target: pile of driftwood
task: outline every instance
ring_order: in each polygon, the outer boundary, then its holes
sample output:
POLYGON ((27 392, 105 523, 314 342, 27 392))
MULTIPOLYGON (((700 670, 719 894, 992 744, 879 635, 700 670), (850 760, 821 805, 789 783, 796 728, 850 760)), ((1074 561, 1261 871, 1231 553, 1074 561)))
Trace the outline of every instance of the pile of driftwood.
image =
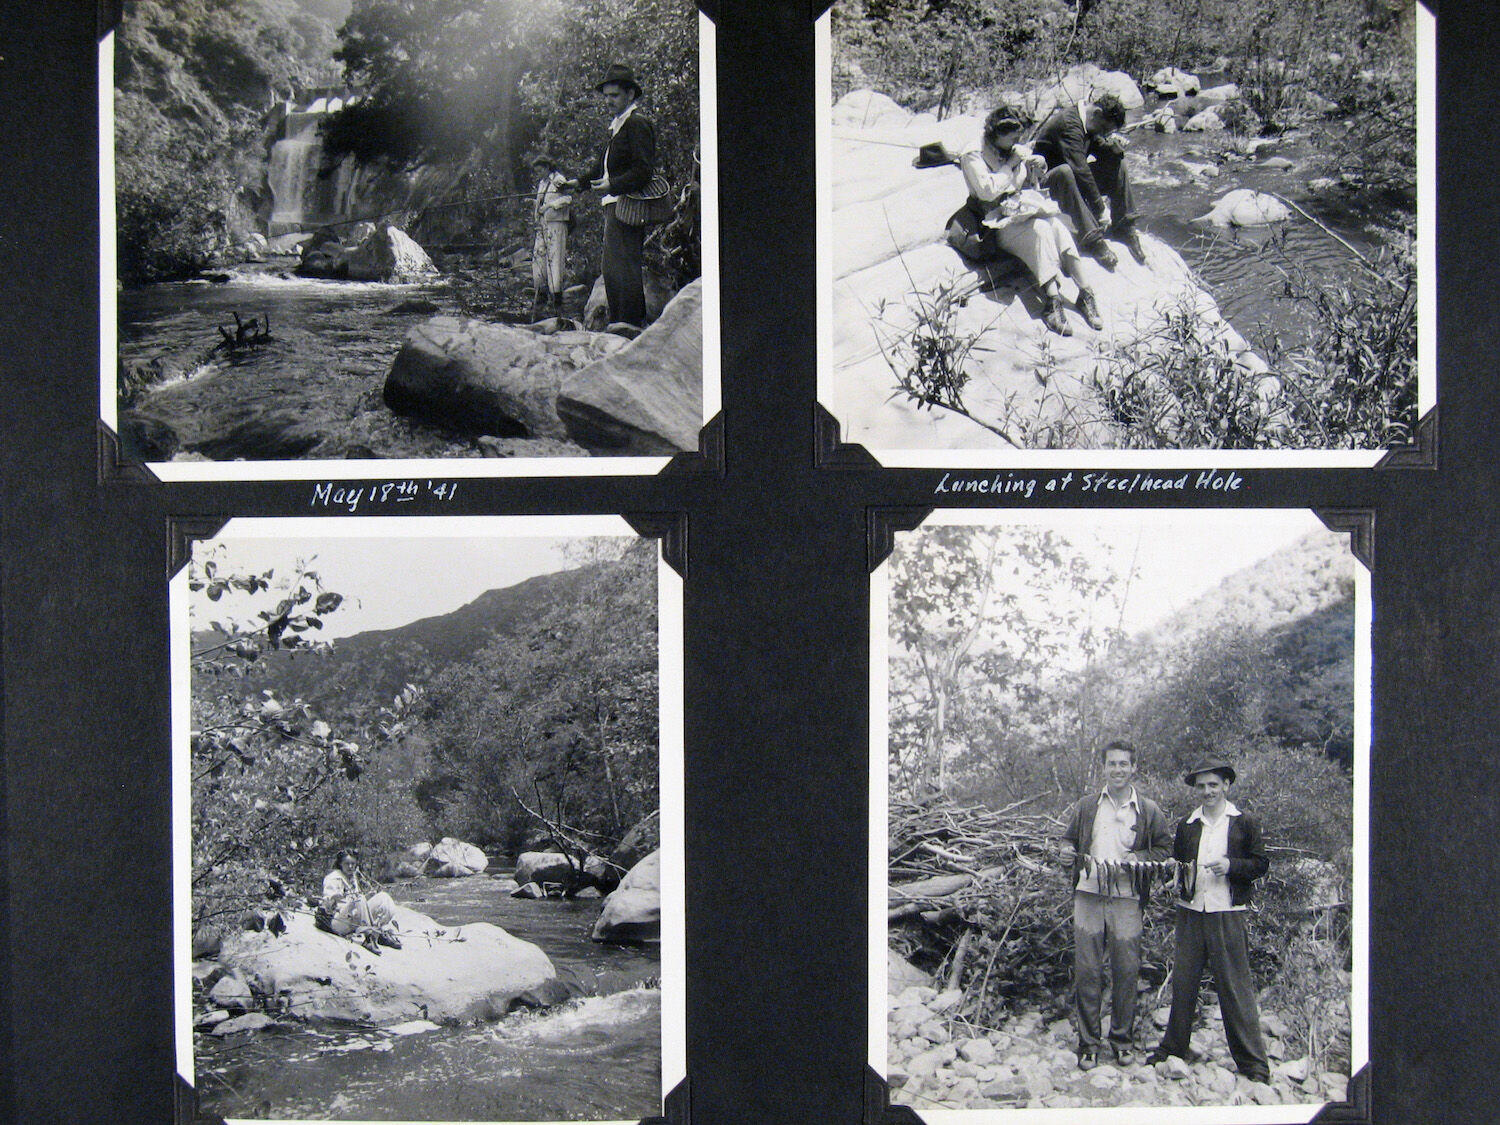
POLYGON ((1067 927, 1071 917, 1067 869, 1059 862, 1059 823, 1052 817, 1025 812, 1033 798, 997 810, 957 804, 940 795, 916 800, 892 800, 889 818, 888 934, 892 948, 935 977, 939 987, 965 991, 964 1012, 981 1021, 998 1009, 1004 996, 1065 983, 1070 969, 1067 927))

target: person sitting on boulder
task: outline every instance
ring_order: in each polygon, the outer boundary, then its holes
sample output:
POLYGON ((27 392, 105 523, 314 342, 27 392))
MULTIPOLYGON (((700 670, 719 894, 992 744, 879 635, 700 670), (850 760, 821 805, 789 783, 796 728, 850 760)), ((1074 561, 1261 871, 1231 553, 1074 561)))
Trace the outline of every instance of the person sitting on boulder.
POLYGON ((400 942, 391 931, 394 927, 395 903, 388 894, 382 891, 367 896, 362 888, 356 853, 342 849, 336 855, 333 868, 323 879, 321 906, 317 916, 319 923, 331 932, 341 936, 357 934, 372 950, 378 943, 400 949, 400 942))
POLYGON ((1064 336, 1072 334, 1062 309, 1059 279, 1066 274, 1078 286, 1077 307, 1087 324, 1096 330, 1104 328, 1097 303, 1082 271, 1080 253, 1055 203, 1038 190, 1043 163, 1019 140, 1027 121, 1018 109, 1003 104, 987 116, 980 142, 963 153, 958 161, 970 195, 965 205, 949 220, 948 242, 968 257, 982 260, 1004 251, 1023 261, 1044 297, 1042 319, 1049 329, 1064 336))
POLYGON ((1042 184, 1072 222, 1080 248, 1112 271, 1118 260, 1105 240, 1106 233, 1123 241, 1137 262, 1144 265, 1147 261, 1136 227, 1137 215, 1123 155, 1129 140, 1122 134, 1126 120, 1126 110, 1117 96, 1106 93, 1092 101, 1058 105, 1037 129, 1030 142, 1034 152, 1045 159, 1047 170, 1042 184))

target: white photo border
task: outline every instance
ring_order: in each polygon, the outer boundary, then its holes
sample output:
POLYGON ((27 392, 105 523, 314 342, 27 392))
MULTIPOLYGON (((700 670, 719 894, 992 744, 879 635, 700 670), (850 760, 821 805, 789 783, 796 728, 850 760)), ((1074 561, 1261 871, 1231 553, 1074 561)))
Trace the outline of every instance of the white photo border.
MULTIPOLYGON (((143 467, 164 482, 346 480, 430 475, 440 470, 445 478, 572 477, 652 476, 666 467, 672 457, 544 457, 476 458, 398 458, 367 460, 270 460, 198 462, 143 462, 143 467)), ((703 292, 703 413, 700 431, 721 411, 722 340, 719 235, 716 39, 715 23, 699 8, 700 227, 703 292)), ((117 376, 118 360, 118 264, 115 220, 114 85, 115 30, 101 37, 98 47, 99 208, 99 415, 101 423, 117 436, 119 432, 117 376)))
MULTIPOLYGON (((933 448, 890 448, 865 444, 846 423, 839 406, 843 396, 833 374, 832 119, 832 3, 815 23, 815 138, 816 148, 817 372, 818 402, 839 425, 842 442, 861 446, 885 468, 987 469, 992 468, 1066 468, 1215 467, 1245 469, 1282 468, 1374 468, 1392 449, 1306 451, 1174 449, 1132 451, 1083 448, 1064 450, 933 448)), ((1436 15, 1420 0, 1413 0, 1416 11, 1417 222, 1418 422, 1427 420, 1438 404, 1437 296, 1436 15)))
MULTIPOLYGON (((686 1080, 685 828, 683 726, 684 623, 682 577, 663 559, 660 542, 657 551, 659 718, 659 778, 662 867, 661 1015, 662 1099, 686 1080)), ((172 742, 171 769, 173 888, 172 906, 174 1043, 178 1077, 195 1088, 192 999, 191 827, 190 742, 191 725, 189 652, 191 628, 187 565, 169 580, 172 742)), ((560 516, 368 517, 356 520, 335 517, 237 518, 200 543, 232 538, 467 538, 596 537, 641 538, 621 516, 560 516)), ((568 1122, 526 1121, 524 1125, 576 1125, 568 1122)), ((470 1125, 523 1125, 519 1122, 475 1122, 470 1125)), ((379 1125, 431 1125, 386 1121, 379 1125)), ((607 1121, 590 1125, 634 1125, 607 1121)), ((284 1119, 272 1125, 301 1125, 284 1119)), ((375 1125, 348 1120, 343 1125, 375 1125)))
MULTIPOLYGON (((870 581, 870 701, 869 788, 867 1046, 869 1064, 883 1081, 888 1067, 888 882, 889 638, 890 558, 873 568, 870 581)), ((1351 1082, 1369 1062, 1370 804, 1370 751, 1372 744, 1372 627, 1371 574, 1364 564, 1355 559, 1355 600, 1352 879, 1351 1082)), ((1174 1107, 951 1109, 912 1108, 929 1125, 1137 1125, 1297 1125, 1311 1120, 1330 1103, 1309 1103, 1290 1106, 1174 1107)), ((1205 509, 1130 508, 1023 511, 1004 509, 937 509, 920 525, 925 528, 942 525, 993 526, 1007 524, 1091 529, 1150 517, 1231 522, 1241 521, 1248 515, 1308 510, 1299 508, 1205 509)))

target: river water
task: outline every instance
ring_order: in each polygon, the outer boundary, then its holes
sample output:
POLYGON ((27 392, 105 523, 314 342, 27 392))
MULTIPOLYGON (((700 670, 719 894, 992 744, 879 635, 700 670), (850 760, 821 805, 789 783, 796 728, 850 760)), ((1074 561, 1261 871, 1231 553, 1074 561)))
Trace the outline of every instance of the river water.
POLYGON ((448 926, 487 920, 541 947, 579 998, 539 1013, 518 1013, 490 1025, 431 1029, 403 1035, 380 1030, 293 1024, 224 1043, 207 1034, 195 1035, 196 1084, 201 1109, 224 1116, 294 1120, 432 1121, 632 1121, 661 1112, 661 1006, 659 953, 656 946, 622 947, 599 945, 588 939, 600 901, 522 900, 508 896, 514 884, 502 874, 461 879, 423 879, 395 891, 398 900, 448 926))
POLYGON ((1284 270, 1293 264, 1319 286, 1334 286, 1353 281, 1366 284, 1367 271, 1353 252, 1316 224, 1293 211, 1290 220, 1267 227, 1222 229, 1199 221, 1227 191, 1242 188, 1278 195, 1297 205, 1370 259, 1384 244, 1378 226, 1392 217, 1362 213, 1350 202, 1308 190, 1308 164, 1315 154, 1306 139, 1290 136, 1246 159, 1218 162, 1214 154, 1222 145, 1223 134, 1159 134, 1142 129, 1131 134, 1132 144, 1127 160, 1135 190, 1140 229, 1158 237, 1180 253, 1208 289, 1231 324, 1263 354, 1307 344, 1316 326, 1305 306, 1284 297, 1284 270), (1290 169, 1266 161, 1291 161, 1290 169))

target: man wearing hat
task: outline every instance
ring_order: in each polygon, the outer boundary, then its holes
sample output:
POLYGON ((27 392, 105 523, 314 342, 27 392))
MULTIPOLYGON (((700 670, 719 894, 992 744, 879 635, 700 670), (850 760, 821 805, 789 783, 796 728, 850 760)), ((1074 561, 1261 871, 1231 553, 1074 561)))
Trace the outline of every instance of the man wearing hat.
POLYGON ((532 259, 532 274, 536 296, 533 307, 534 313, 539 313, 545 294, 550 293, 554 312, 561 313, 572 197, 568 192, 568 181, 557 169, 555 162, 547 153, 539 153, 530 161, 537 178, 533 215, 536 228, 532 259))
POLYGON ((1237 776, 1232 766, 1218 759, 1207 759, 1186 773, 1183 780, 1195 791, 1200 804, 1176 829, 1172 856, 1178 863, 1175 943, 1170 1014, 1165 1036, 1147 1061, 1155 1063, 1174 1055, 1191 1061, 1190 1036, 1205 961, 1212 971, 1230 1052, 1240 1072, 1253 1081, 1268 1082, 1270 1074, 1248 955, 1246 908, 1252 896, 1252 883, 1269 869, 1258 824, 1230 801, 1227 795, 1237 776))
POLYGON ((614 63, 596 86, 612 115, 609 144, 587 176, 587 183, 569 184, 579 190, 601 190, 605 216, 602 272, 611 321, 644 326, 646 317, 643 276, 644 227, 629 225, 618 220, 614 203, 619 196, 644 190, 652 179, 657 154, 654 125, 636 110, 642 91, 629 67, 614 63))
POLYGON ((1134 1033, 1143 913, 1150 891, 1146 878, 1132 878, 1132 861, 1161 862, 1167 857, 1170 840, 1169 824, 1159 805, 1136 790, 1133 781, 1136 770, 1136 750, 1129 742, 1111 741, 1099 753, 1106 783, 1102 791, 1091 792, 1075 805, 1063 834, 1062 858, 1072 867, 1074 939, 1074 1013, 1078 1039, 1078 1066, 1085 1071, 1097 1065, 1104 1042, 1101 1029, 1104 960, 1108 954, 1111 979, 1109 1046, 1115 1063, 1128 1066, 1135 1059, 1134 1033))
POLYGON ((1137 213, 1123 155, 1129 140, 1120 132, 1126 124, 1126 110, 1117 96, 1106 92, 1092 100, 1060 105, 1036 128, 1030 148, 1047 162, 1048 172, 1042 182, 1073 224, 1080 250, 1093 256, 1108 269, 1114 270, 1118 260, 1104 238, 1108 233, 1124 242, 1137 262, 1144 265, 1147 259, 1136 228, 1137 213))

